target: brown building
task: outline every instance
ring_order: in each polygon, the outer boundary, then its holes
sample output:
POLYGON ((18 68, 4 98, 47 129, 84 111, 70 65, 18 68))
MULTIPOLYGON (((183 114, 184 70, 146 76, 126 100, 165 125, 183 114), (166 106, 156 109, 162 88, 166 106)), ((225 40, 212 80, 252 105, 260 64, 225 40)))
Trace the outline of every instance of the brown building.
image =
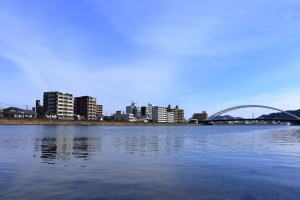
POLYGON ((104 116, 102 115, 103 111, 103 105, 96 105, 96 116, 104 116))
POLYGON ((96 98, 89 96, 84 96, 80 97, 75 97, 74 100, 74 114, 80 115, 86 117, 84 118, 88 120, 95 119, 96 119, 96 98))
POLYGON ((39 114, 43 114, 44 113, 43 110, 43 105, 40 104, 40 100, 36 100, 36 113, 39 114))
POLYGON ((195 113, 194 112, 193 119, 197 119, 198 121, 202 121, 208 118, 208 113, 205 111, 201 112, 203 113, 195 113))
POLYGON ((173 107, 169 104, 167 108, 167 112, 173 112, 174 114, 174 123, 184 123, 184 111, 183 109, 179 109, 179 107, 177 104, 175 108, 171 108, 173 107))

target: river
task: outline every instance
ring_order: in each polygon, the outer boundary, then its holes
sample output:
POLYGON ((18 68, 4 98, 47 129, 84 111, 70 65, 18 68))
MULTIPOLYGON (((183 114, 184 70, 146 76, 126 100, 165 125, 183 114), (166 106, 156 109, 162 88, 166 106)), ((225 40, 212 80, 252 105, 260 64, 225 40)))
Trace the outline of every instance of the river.
POLYGON ((243 199, 247 200, 258 199, 300 199, 300 127, 271 125, 259 126, 58 126, 36 125, 0 125, 0 199, 107 199, 243 199))

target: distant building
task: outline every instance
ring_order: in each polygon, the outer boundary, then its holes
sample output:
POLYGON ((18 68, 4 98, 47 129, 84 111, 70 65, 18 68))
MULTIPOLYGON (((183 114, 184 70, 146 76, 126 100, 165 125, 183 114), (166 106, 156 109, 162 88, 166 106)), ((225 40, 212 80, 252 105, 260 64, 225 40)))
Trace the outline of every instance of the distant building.
POLYGON ((128 121, 132 122, 136 121, 136 119, 132 113, 127 113, 125 114, 124 112, 120 111, 116 111, 116 113, 112 116, 115 116, 119 118, 120 119, 124 118, 126 120, 124 121, 128 121))
POLYGON ((43 114, 44 113, 43 110, 43 105, 40 104, 40 100, 36 100, 36 106, 35 110, 37 114, 43 114))
POLYGON ((37 113, 31 110, 23 109, 16 107, 11 106, 11 107, 4 109, 3 110, 3 114, 6 116, 10 116, 14 118, 36 118, 37 114, 37 113))
POLYGON ((167 122, 170 123, 174 123, 175 119, 174 118, 174 112, 167 112, 167 122))
POLYGON ((24 118, 36 118, 37 117, 37 113, 35 111, 31 110, 28 110, 27 109, 23 110, 24 112, 24 118))
POLYGON ((141 111, 139 107, 138 107, 136 103, 135 104, 133 100, 131 103, 131 106, 126 106, 126 113, 129 114, 134 114, 134 117, 136 117, 140 115, 141 115, 141 111))
POLYGON ((205 111, 201 112, 203 113, 194 113, 193 118, 193 119, 197 119, 198 121, 202 121, 207 119, 208 117, 208 113, 205 111))
POLYGON ((11 106, 11 107, 4 109, 3 110, 3 115, 5 116, 9 116, 15 118, 24 118, 24 110, 20 108, 11 106))
POLYGON ((103 105, 96 105, 96 116, 101 117, 104 115, 102 114, 103 112, 103 105))
POLYGON ((141 116, 146 116, 150 119, 148 120, 152 120, 152 108, 154 105, 150 103, 148 103, 148 106, 142 106, 141 109, 141 116))
POLYGON ((53 92, 44 92, 43 99, 43 111, 48 117, 50 116, 51 117, 55 116, 60 119, 67 119, 71 120, 74 119, 73 116, 73 106, 74 108, 73 99, 73 94, 55 91, 53 92))
POLYGON ((147 115, 141 115, 136 118, 137 122, 149 122, 150 119, 149 118, 147 115))
POLYGON ((84 116, 86 120, 95 120, 96 118, 96 99, 95 97, 87 96, 84 96, 80 97, 75 97, 74 100, 74 113, 78 115, 84 116))
POLYGON ((167 108, 165 107, 157 106, 153 106, 152 109, 152 118, 154 122, 167 122, 167 108))
POLYGON ((171 108, 173 107, 169 104, 167 110, 167 112, 173 112, 174 114, 174 123, 184 123, 184 111, 183 109, 179 109, 179 107, 177 104, 175 108, 171 108))
POLYGON ((198 123, 198 119, 190 119, 190 123, 198 123))

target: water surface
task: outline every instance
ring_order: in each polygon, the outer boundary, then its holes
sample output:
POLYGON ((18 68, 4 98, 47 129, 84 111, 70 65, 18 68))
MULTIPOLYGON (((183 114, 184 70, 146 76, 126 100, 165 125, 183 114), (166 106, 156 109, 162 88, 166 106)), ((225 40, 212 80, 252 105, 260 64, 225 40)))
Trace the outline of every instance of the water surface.
POLYGON ((0 199, 51 199, 55 198, 72 199, 237 199, 300 199, 300 127, 282 126, 56 126, 34 125, 0 125, 0 199))

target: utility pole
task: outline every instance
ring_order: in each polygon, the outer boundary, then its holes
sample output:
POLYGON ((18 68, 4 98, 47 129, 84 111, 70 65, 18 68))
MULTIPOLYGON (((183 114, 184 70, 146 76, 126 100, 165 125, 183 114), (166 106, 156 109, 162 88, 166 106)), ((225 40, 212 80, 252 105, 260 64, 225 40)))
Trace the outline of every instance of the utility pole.
POLYGON ((25 105, 27 110, 28 110, 28 105, 25 105))

